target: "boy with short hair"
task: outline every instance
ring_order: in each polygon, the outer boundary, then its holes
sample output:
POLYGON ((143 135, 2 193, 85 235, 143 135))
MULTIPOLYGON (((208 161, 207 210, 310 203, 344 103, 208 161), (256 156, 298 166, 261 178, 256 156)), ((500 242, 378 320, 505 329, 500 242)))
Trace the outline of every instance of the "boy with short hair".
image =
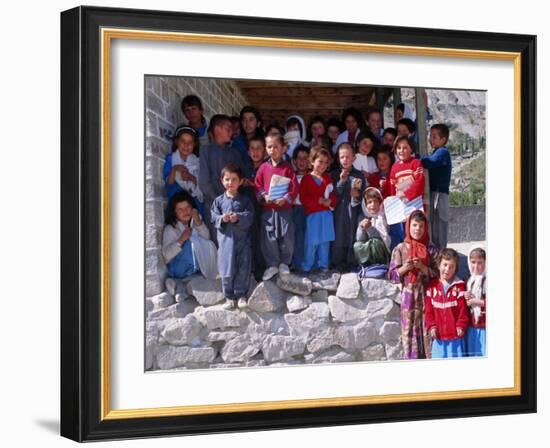
POLYGON ((441 251, 438 257, 439 278, 433 279, 428 285, 425 298, 425 323, 427 331, 433 340, 431 354, 432 358, 445 358, 465 356, 464 338, 469 325, 469 320, 465 298, 466 287, 463 281, 455 276, 459 263, 459 255, 454 249, 446 248, 441 251))
POLYGON ((429 142, 433 149, 432 155, 421 157, 421 162, 423 167, 429 169, 430 199, 430 226, 432 241, 439 249, 445 248, 447 244, 449 213, 449 190, 451 178, 452 166, 450 154, 446 146, 449 138, 449 129, 447 125, 443 124, 434 124, 430 130, 429 142))
POLYGON ((193 95, 188 95, 183 98, 181 104, 181 109, 187 121, 187 125, 193 128, 197 132, 199 139, 199 145, 201 146, 208 143, 208 136, 207 131, 209 124, 208 120, 204 116, 202 103, 199 97, 192 94, 193 95))
POLYGON ((251 201, 247 195, 238 192, 244 178, 242 170, 237 164, 231 163, 223 167, 221 174, 221 179, 225 192, 215 199, 211 208, 211 219, 217 231, 217 237, 219 246, 218 253, 218 268, 222 282, 222 290, 227 302, 222 306, 226 309, 234 309, 238 298, 238 307, 242 309, 248 305, 246 295, 249 288, 252 258, 251 249, 250 229, 254 220, 254 209, 251 201))

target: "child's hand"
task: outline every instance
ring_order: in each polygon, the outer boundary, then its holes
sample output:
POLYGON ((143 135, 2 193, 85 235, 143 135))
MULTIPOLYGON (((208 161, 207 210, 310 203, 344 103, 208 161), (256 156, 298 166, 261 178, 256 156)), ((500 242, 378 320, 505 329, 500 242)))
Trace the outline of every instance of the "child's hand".
POLYGON ((380 180, 379 185, 380 189, 383 189, 385 185, 386 181, 386 180, 387 179, 383 178, 381 179, 380 180))
POLYGON ((340 180, 342 181, 346 181, 348 179, 350 170, 348 169, 342 169, 340 176, 340 180))
POLYGON ((178 241, 179 241, 180 244, 182 244, 190 238, 192 233, 192 229, 188 227, 182 232, 182 233, 178 241))
POLYGON ((331 203, 330 199, 319 198, 319 204, 324 206, 326 207, 330 207, 331 203))
POLYGON ((360 224, 362 228, 367 229, 372 225, 371 219, 367 218, 366 218, 362 220, 360 224))
POLYGON ((235 223, 237 222, 239 218, 237 214, 233 212, 229 214, 229 219, 231 223, 235 223))
POLYGON ((429 333, 431 338, 433 339, 437 339, 437 331, 436 327, 434 327, 430 329, 429 333))
POLYGON ((271 197, 270 199, 269 195, 264 195, 264 199, 265 203, 269 204, 270 203, 272 202, 271 197))
POLYGON ((274 202, 277 206, 281 207, 285 205, 287 202, 285 198, 280 198, 274 201, 274 202))
POLYGON ((194 208, 192 210, 192 218, 195 223, 195 224, 200 225, 201 223, 201 221, 198 209, 194 208))
POLYGON ((253 186, 255 185, 253 181, 250 179, 243 179, 243 184, 241 185, 246 186, 253 186))
POLYGON ((222 221, 226 223, 230 221, 230 215, 232 214, 228 213, 225 213, 222 217, 222 221))
POLYGON ((406 197, 403 191, 397 191, 396 195, 399 199, 404 200, 406 199, 406 197))
POLYGON ((464 334, 464 330, 462 328, 458 327, 456 327, 457 336, 460 337, 462 337, 464 334))
POLYGON ((412 259, 413 267, 418 270, 427 275, 428 271, 428 267, 421 261, 416 257, 412 259))

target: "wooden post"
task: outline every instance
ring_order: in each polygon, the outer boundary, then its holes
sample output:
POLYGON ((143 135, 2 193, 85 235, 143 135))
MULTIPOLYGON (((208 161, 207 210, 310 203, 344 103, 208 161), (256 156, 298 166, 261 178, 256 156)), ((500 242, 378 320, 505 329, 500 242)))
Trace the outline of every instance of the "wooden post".
MULTIPOLYGON (((425 99, 425 89, 421 88, 415 88, 416 111, 416 115, 418 150, 420 157, 429 155, 427 136, 427 107, 425 99)), ((430 202, 429 174, 428 170, 424 170, 425 180, 425 194, 426 212, 429 212, 430 202)))
MULTIPOLYGON (((394 88, 393 91, 393 102, 394 118, 395 116, 395 112, 398 105, 402 102, 401 97, 401 88, 394 88)), ((397 124, 394 120, 394 124, 393 127, 396 128, 397 124)))

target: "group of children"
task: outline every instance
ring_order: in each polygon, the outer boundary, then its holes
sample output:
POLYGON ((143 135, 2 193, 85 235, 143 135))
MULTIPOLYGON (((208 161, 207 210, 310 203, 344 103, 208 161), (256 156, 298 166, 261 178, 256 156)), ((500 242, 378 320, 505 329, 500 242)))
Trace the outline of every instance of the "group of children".
POLYGON ((468 256, 471 275, 467 285, 456 277, 459 261, 457 252, 447 247, 447 236, 451 159, 446 146, 450 129, 442 123, 431 126, 429 141, 434 151, 427 157, 419 157, 416 151, 414 122, 403 115, 403 108, 396 108, 397 129, 382 129, 380 111, 370 111, 363 124, 360 112, 350 107, 342 115, 345 131, 334 118, 326 122, 320 117, 313 118, 308 130, 300 116, 290 116, 284 130, 273 124, 263 128, 259 111, 250 105, 243 108, 238 118, 216 115, 208 122, 204 117, 188 116, 188 110, 202 111, 201 99, 192 95, 183 99, 182 110, 189 122, 175 131, 173 152, 166 157, 164 175, 169 203, 163 242, 163 254, 171 277, 180 278, 199 272, 206 276, 221 277, 226 309, 246 307, 251 272, 264 281, 293 271, 304 274, 314 271, 328 272, 332 268, 343 272, 356 270, 360 277, 388 278, 403 285, 401 296, 401 321, 404 358, 485 356, 485 250, 476 247, 468 256), (387 225, 383 200, 395 196, 405 205, 420 201, 421 207, 409 214, 406 221, 387 225), (430 190, 429 212, 423 213, 425 168, 429 170, 430 190), (208 255, 217 247, 217 273, 208 266, 208 255), (200 144, 206 132, 210 142, 200 144))

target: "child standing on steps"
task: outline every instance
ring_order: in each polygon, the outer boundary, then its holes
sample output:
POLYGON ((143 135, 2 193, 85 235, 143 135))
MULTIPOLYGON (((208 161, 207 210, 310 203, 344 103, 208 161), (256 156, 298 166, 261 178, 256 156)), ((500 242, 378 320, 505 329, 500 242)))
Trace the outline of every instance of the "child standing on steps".
POLYGON ((330 242, 334 240, 335 236, 332 211, 336 205, 337 197, 334 192, 332 177, 326 173, 332 157, 327 149, 313 149, 310 158, 313 168, 312 172, 304 176, 300 185, 300 197, 307 216, 305 239, 304 259, 302 265, 302 270, 309 273, 313 267, 327 272, 330 262, 330 242))
POLYGON ((294 170, 290 162, 284 160, 286 146, 284 138, 280 135, 266 136, 266 148, 269 158, 259 168, 255 178, 255 188, 258 199, 262 204, 263 209, 261 221, 262 225, 261 245, 267 268, 262 278, 267 281, 278 273, 285 275, 290 273, 289 266, 292 262, 294 239, 294 224, 292 218, 292 206, 298 193, 298 184, 294 170))
POLYGON ((235 164, 228 164, 221 171, 221 181, 225 189, 224 193, 216 198, 212 204, 211 215, 212 222, 217 230, 219 247, 218 252, 218 267, 222 282, 222 288, 226 301, 224 308, 231 309, 238 305, 241 309, 247 307, 247 300, 246 295, 249 288, 251 269, 251 246, 250 229, 254 220, 254 207, 249 197, 245 194, 239 193, 239 188, 243 181, 243 174, 241 168, 235 164))
POLYGON ((470 249, 468 256, 468 264, 471 275, 467 283, 467 291, 465 294, 466 303, 470 312, 470 324, 466 336, 466 352, 467 356, 486 356, 486 273, 486 253, 483 247, 475 246, 470 249))
POLYGON ((454 249, 446 248, 441 251, 438 257, 439 278, 433 279, 427 287, 425 301, 425 321, 426 329, 433 341, 431 350, 432 358, 440 358, 461 357, 465 355, 464 339, 468 326, 469 319, 464 294, 466 288, 464 282, 455 276, 458 269, 459 261, 458 253, 454 249))
POLYGON ((434 259, 437 251, 434 245, 429 244, 428 222, 424 212, 417 210, 411 213, 405 224, 406 240, 393 249, 389 272, 389 279, 402 284, 401 301, 401 338, 403 346, 403 359, 411 359, 430 358, 431 341, 425 330, 424 319, 424 302, 425 288, 429 279, 437 276, 437 271, 434 259))

